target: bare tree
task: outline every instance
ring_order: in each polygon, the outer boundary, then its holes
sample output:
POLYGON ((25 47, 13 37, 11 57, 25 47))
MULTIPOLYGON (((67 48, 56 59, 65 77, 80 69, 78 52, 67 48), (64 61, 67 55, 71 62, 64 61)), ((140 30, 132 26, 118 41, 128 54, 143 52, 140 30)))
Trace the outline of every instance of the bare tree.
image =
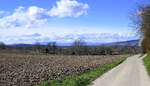
POLYGON ((149 53, 150 55, 150 5, 142 5, 138 6, 138 12, 136 12, 136 17, 134 14, 135 17, 132 19, 135 27, 140 35, 141 39, 140 41, 140 45, 143 51, 143 53, 149 53))
POLYGON ((34 46, 35 46, 34 49, 37 53, 41 53, 42 51, 42 45, 38 42, 36 42, 34 46))
POLYGON ((49 42, 46 49, 46 53, 54 54, 58 53, 57 50, 58 49, 57 46, 56 42, 49 42))
POLYGON ((77 40, 73 42, 72 47, 72 54, 79 55, 84 55, 88 54, 88 47, 86 46, 86 42, 82 40, 77 40))
POLYGON ((139 15, 141 19, 140 23, 139 27, 140 26, 139 28, 141 32, 142 36, 141 45, 143 49, 143 52, 146 53, 146 52, 150 54, 150 5, 149 5, 145 7, 141 10, 139 15))

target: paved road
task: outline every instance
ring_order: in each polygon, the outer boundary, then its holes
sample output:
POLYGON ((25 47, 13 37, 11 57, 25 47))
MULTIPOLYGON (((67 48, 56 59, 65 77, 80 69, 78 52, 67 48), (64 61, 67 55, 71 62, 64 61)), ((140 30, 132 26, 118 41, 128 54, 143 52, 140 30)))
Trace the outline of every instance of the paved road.
POLYGON ((92 82, 93 83, 87 86, 150 86, 150 79, 143 64, 142 60, 143 59, 138 57, 141 55, 137 55, 135 56, 129 57, 127 60, 115 68, 110 71, 106 73, 102 76, 96 80, 92 82))

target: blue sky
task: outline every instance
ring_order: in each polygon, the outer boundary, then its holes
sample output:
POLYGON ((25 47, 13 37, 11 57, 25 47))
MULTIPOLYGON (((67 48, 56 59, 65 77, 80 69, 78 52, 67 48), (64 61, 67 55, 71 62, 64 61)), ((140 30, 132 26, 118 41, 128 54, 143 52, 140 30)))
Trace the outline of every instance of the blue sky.
POLYGON ((130 15, 136 10, 137 4, 138 3, 142 4, 148 1, 144 0, 2 0, 4 1, 0 1, 0 41, 1 41, 7 44, 25 43, 46 42, 54 41, 62 43, 69 43, 74 41, 75 40, 82 39, 88 42, 97 43, 104 43, 130 40, 139 38, 135 36, 135 32, 134 29, 129 25, 131 24, 130 15))

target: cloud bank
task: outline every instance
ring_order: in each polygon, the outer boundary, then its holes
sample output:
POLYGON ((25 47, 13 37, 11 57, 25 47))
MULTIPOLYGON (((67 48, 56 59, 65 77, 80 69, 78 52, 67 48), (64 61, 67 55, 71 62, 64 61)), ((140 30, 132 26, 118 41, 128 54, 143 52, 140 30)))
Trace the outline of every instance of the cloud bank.
POLYGON ((42 28, 42 31, 41 28, 34 29, 30 28, 31 29, 24 29, 20 30, 16 29, 11 29, 7 30, 5 29, 1 30, 0 35, 0 41, 1 41, 7 44, 24 43, 30 44, 34 43, 39 42, 43 43, 56 41, 58 43, 72 43, 73 41, 81 39, 84 40, 89 43, 107 43, 121 41, 125 41, 129 40, 138 39, 138 38, 134 33, 128 32, 113 32, 103 31, 96 29, 81 29, 77 30, 69 29, 61 29, 52 28, 56 30, 49 30, 49 28, 42 28))

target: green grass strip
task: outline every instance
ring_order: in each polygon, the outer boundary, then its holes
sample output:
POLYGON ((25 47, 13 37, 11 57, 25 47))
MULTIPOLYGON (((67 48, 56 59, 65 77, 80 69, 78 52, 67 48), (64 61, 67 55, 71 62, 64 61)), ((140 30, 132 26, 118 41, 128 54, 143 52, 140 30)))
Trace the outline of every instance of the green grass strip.
POLYGON ((113 64, 108 64, 103 66, 90 71, 91 72, 87 72, 80 75, 69 76, 64 78, 54 80, 50 81, 48 81, 44 82, 39 85, 36 86, 85 86, 89 84, 94 80, 96 79, 103 74, 111 69, 115 67, 124 61, 126 58, 124 58, 120 60, 112 63, 113 64))
POLYGON ((147 56, 143 59, 143 60, 147 70, 149 75, 150 75, 150 55, 149 55, 147 56))

